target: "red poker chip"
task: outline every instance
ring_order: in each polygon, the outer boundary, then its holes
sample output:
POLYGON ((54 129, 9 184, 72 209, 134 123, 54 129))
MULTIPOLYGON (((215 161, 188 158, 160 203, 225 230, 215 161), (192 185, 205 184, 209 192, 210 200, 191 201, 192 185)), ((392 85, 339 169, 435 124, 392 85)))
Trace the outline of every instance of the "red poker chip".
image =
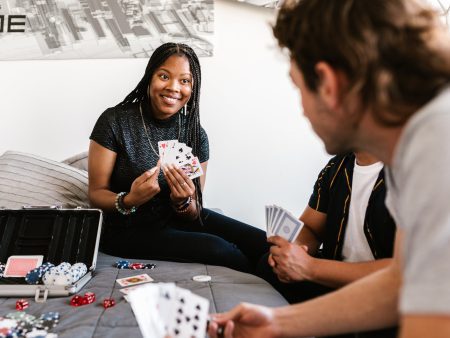
POLYGON ((145 268, 145 264, 141 263, 133 263, 129 265, 129 268, 135 270, 139 269, 143 269, 145 268))

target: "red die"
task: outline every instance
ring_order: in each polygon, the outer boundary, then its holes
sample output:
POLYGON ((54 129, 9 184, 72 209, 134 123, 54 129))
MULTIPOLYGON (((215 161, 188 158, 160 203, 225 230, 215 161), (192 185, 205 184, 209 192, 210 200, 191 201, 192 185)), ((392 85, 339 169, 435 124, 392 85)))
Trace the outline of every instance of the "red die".
POLYGON ((24 299, 21 299, 16 301, 16 310, 21 311, 27 308, 28 308, 29 304, 29 302, 28 301, 24 299))
POLYGON ((140 269, 144 269, 145 265, 142 263, 133 263, 129 265, 129 268, 135 270, 140 269))
POLYGON ((84 298, 84 300, 85 304, 89 304, 93 303, 96 299, 95 293, 90 292, 86 292, 83 298, 84 298))
POLYGON ((74 295, 76 296, 73 296, 70 302, 70 305, 75 306, 77 307, 86 304, 84 303, 84 299, 83 297, 79 295, 74 295))
POLYGON ((103 305, 105 309, 111 307, 113 307, 115 304, 115 300, 111 298, 109 299, 104 299, 103 304, 103 305))

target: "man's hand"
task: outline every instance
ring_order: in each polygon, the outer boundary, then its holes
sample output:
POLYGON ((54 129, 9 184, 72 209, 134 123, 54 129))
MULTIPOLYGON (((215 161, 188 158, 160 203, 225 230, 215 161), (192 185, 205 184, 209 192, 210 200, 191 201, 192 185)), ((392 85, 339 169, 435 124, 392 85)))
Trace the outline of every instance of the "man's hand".
POLYGON ((311 280, 312 278, 314 262, 314 258, 309 255, 307 246, 300 246, 294 243, 291 243, 279 236, 269 237, 268 242, 274 244, 270 249, 269 262, 268 262, 272 267, 274 272, 282 282, 294 282, 307 280, 311 280))
POLYGON ((208 333, 211 338, 219 338, 218 331, 219 327, 224 328, 222 337, 227 338, 246 338, 250 337, 267 338, 276 338, 278 330, 273 323, 273 310, 266 307, 246 303, 242 303, 226 313, 212 315, 208 329, 208 333))

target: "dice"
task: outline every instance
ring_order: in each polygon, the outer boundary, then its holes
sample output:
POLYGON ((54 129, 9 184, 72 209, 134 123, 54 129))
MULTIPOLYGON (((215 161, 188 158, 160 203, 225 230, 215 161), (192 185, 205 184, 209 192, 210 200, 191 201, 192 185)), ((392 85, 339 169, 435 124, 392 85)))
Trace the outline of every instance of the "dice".
POLYGON ((95 302, 96 298, 95 293, 91 292, 86 292, 83 298, 84 298, 85 304, 90 304, 94 302, 95 302))
POLYGON ((115 300, 111 298, 108 299, 108 298, 103 300, 103 307, 106 309, 114 306, 115 304, 115 300))
POLYGON ((76 307, 81 306, 86 304, 84 299, 85 298, 79 295, 76 295, 71 298, 70 305, 74 306, 76 307))
POLYGON ((29 302, 27 300, 23 299, 20 299, 16 301, 16 310, 21 311, 25 310, 29 306, 29 302))

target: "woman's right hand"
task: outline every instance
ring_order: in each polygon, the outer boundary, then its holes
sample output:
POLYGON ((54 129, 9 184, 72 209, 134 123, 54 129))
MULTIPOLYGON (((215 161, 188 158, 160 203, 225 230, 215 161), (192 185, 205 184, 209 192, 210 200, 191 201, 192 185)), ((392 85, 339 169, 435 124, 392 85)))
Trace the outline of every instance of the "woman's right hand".
POLYGON ((160 192, 160 187, 158 182, 158 178, 160 170, 160 163, 159 161, 155 167, 145 172, 140 176, 135 179, 132 184, 130 192, 125 197, 123 201, 126 207, 139 206, 145 203, 151 199, 160 192))

